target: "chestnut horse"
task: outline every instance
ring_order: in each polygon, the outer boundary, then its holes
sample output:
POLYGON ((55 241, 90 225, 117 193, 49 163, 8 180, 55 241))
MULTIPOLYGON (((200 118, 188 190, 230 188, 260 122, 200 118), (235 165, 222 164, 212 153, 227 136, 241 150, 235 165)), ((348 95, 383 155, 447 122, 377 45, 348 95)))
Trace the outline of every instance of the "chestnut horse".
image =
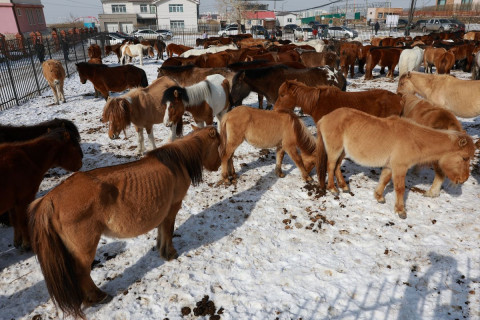
POLYGON ((10 211, 10 220, 14 228, 14 246, 30 249, 30 239, 28 228, 26 209, 30 202, 33 201, 45 174, 50 168, 59 166, 69 171, 76 171, 81 168, 83 155, 77 136, 72 136, 65 128, 57 128, 46 134, 32 140, 22 142, 4 143, 0 144, 0 177, 0 194, 0 212, 10 211))
POLYGON ((182 122, 182 118, 185 111, 191 113, 195 121, 199 127, 203 127, 205 123, 209 125, 213 124, 213 117, 215 116, 220 124, 222 117, 228 110, 230 104, 229 93, 229 84, 227 79, 219 74, 214 74, 206 77, 206 79, 196 84, 187 87, 173 86, 165 90, 161 103, 167 106, 164 119, 164 124, 168 126, 172 126, 172 141, 176 138, 177 125, 182 122))
POLYGON ((190 47, 171 43, 167 45, 166 50, 168 58, 170 58, 174 55, 172 54, 177 54, 177 56, 181 55, 182 53, 194 48, 190 47))
POLYGON ((120 63, 121 59, 120 61, 121 56, 121 52, 120 47, 121 49, 122 44, 116 44, 112 45, 106 45, 105 48, 105 54, 107 57, 110 53, 114 52, 116 55, 118 59, 118 63, 120 63))
POLYGON ((339 187, 345 191, 350 190, 340 170, 341 161, 346 156, 354 162, 363 166, 372 167, 384 167, 374 194, 378 202, 385 203, 383 193, 386 185, 392 177, 396 195, 395 212, 403 219, 407 218, 404 204, 405 178, 408 169, 414 165, 437 162, 442 170, 450 180, 456 184, 465 182, 469 178, 470 161, 474 156, 475 148, 472 138, 465 133, 449 130, 436 130, 396 116, 385 118, 379 118, 351 108, 340 108, 324 116, 317 124, 318 139, 317 144, 317 173, 320 187, 324 187, 326 173, 328 168, 328 190, 335 194, 339 194, 334 182, 334 175, 339 187), (322 155, 326 152, 328 158, 327 162, 322 155))
POLYGON ((85 62, 81 62, 76 64, 81 83, 85 84, 87 80, 91 81, 95 89, 99 91, 106 100, 109 95, 109 91, 120 92, 130 88, 141 87, 148 87, 148 82, 146 74, 144 70, 131 65, 112 67, 108 67, 107 65, 91 64, 85 62))
POLYGON ((72 314, 76 317, 85 317, 81 308, 82 302, 86 305, 108 302, 112 298, 96 286, 90 275, 91 267, 101 235, 122 238, 136 237, 157 227, 157 247, 160 256, 167 260, 175 259, 178 255, 172 243, 175 219, 190 185, 198 185, 202 180, 203 167, 211 171, 217 171, 220 165, 218 150, 220 138, 215 128, 209 127, 195 131, 189 135, 152 151, 140 160, 129 163, 101 168, 75 174, 45 195, 32 203, 28 209, 31 217, 32 245, 41 267, 49 293, 58 306, 67 314, 72 314))
POLYGON ((63 102, 67 102, 66 101, 63 88, 65 77, 65 71, 60 61, 52 59, 42 62, 42 71, 44 76, 52 90, 54 95, 55 104, 59 105, 59 97, 63 102))
POLYGON ((295 106, 299 106, 305 114, 311 115, 316 123, 325 115, 338 108, 346 106, 366 112, 379 117, 387 117, 393 115, 400 115, 402 110, 401 100, 400 96, 387 90, 381 89, 372 89, 367 91, 353 92, 344 92, 336 87, 330 86, 323 86, 311 87, 295 80, 288 80, 281 85, 278 91, 279 96, 274 106, 274 110, 293 110, 295 106))
POLYGON ((433 71, 433 66, 435 65, 435 61, 444 53, 446 52, 446 48, 440 48, 428 47, 426 48, 425 48, 423 60, 424 62, 424 72, 427 73, 432 73, 433 71))
MULTIPOLYGON (((455 131, 464 132, 462 126, 454 114, 445 109, 437 107, 413 94, 405 94, 402 98, 402 103, 403 107, 402 116, 411 119, 417 123, 423 125, 436 129, 455 130, 455 131)), ((433 165, 435 173, 435 177, 431 187, 424 195, 430 197, 438 197, 440 193, 440 189, 445 177, 436 161, 433 165)))
POLYGON ((91 60, 93 58, 97 58, 101 59, 101 49, 99 45, 95 44, 91 44, 88 48, 87 53, 88 51, 88 56, 91 60))
POLYGON ((102 118, 103 123, 109 123, 109 130, 108 134, 111 140, 119 137, 120 133, 126 129, 130 124, 134 124, 138 137, 138 154, 142 155, 145 149, 144 144, 143 129, 146 129, 152 148, 156 148, 153 132, 153 124, 162 123, 165 115, 165 105, 161 100, 166 89, 177 84, 168 77, 163 77, 155 80, 150 86, 143 88, 138 88, 130 90, 129 92, 119 97, 108 99, 104 107, 102 118))
POLYGON ((400 77, 398 85, 397 92, 404 94, 407 93, 417 94, 436 105, 452 112, 457 116, 467 118, 475 117, 480 115, 480 81, 476 80, 461 80, 449 75, 438 75, 424 74, 412 71, 407 73, 400 77))
POLYGON ((222 119, 220 132, 221 136, 221 145, 219 150, 222 161, 222 182, 229 183, 237 178, 233 164, 233 155, 236 149, 244 140, 253 146, 260 148, 277 148, 275 174, 282 178, 286 175, 282 172, 281 164, 286 151, 301 172, 302 178, 306 181, 310 181, 313 179, 308 175, 315 163, 315 140, 301 120, 291 112, 262 110, 246 106, 238 106, 226 114, 222 119), (301 158, 297 152, 297 146, 301 151, 301 158))
POLYGON ((393 79, 394 77, 394 72, 395 68, 399 61, 400 55, 403 49, 399 48, 387 47, 388 48, 380 47, 373 47, 368 51, 366 59, 366 63, 365 80, 369 80, 373 79, 372 71, 378 63, 381 67, 380 74, 384 74, 385 67, 388 67, 388 72, 386 77, 393 79))
POLYGON ((166 66, 162 65, 158 70, 157 75, 158 78, 162 76, 167 76, 176 81, 179 85, 184 87, 193 85, 202 81, 208 76, 214 74, 219 74, 223 76, 228 80, 230 85, 231 85, 235 72, 227 68, 204 68, 198 67, 194 65, 178 66, 166 66))

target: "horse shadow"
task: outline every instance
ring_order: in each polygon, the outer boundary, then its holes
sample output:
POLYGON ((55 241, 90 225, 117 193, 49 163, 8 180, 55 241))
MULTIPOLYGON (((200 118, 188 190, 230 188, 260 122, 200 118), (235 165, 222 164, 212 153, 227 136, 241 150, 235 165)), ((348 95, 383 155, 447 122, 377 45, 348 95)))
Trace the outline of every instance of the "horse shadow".
MULTIPOLYGON (((227 236, 243 225, 258 202, 269 188, 275 184, 278 179, 273 169, 270 173, 260 177, 254 185, 247 189, 239 193, 234 194, 213 205, 206 208, 199 213, 190 215, 188 219, 175 229, 173 241, 179 255, 183 257, 189 252, 191 252, 201 247, 215 242, 227 236), (226 212, 233 212, 227 215, 226 212)), ((124 270, 121 276, 107 282, 100 288, 119 297, 126 290, 152 270, 162 266, 166 261, 159 257, 158 251, 154 247, 132 265, 124 270)), ((100 260, 103 252, 103 257, 110 249, 107 247, 103 246, 97 252, 96 259, 100 260)), ((100 310, 104 306, 98 305, 96 310, 100 310)), ((119 251, 118 247, 115 251, 119 251)))
POLYGON ((1 234, 0 239, 0 271, 12 265, 14 265, 22 261, 27 260, 34 255, 32 251, 26 251, 17 249, 13 245, 13 227, 0 226, 0 230, 1 234))

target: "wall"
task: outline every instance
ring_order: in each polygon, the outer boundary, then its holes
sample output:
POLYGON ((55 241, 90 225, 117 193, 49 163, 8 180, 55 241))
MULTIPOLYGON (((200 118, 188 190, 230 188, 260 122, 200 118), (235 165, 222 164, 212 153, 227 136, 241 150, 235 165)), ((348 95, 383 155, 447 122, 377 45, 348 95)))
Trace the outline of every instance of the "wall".
MULTIPOLYGON (((197 28, 197 4, 191 1, 185 0, 163 0, 165 1, 160 1, 157 5, 158 20, 165 21, 168 19, 168 21, 175 20, 183 20, 185 28, 197 28), (169 4, 183 4, 183 12, 179 13, 169 13, 169 4)), ((164 26, 164 23, 161 24, 159 23, 160 26, 164 26)), ((168 23, 168 28, 171 25, 168 23)))
POLYGON ((3 21, 0 25, 0 33, 7 34, 15 34, 18 32, 13 11, 13 5, 0 3, 0 21, 3 21))

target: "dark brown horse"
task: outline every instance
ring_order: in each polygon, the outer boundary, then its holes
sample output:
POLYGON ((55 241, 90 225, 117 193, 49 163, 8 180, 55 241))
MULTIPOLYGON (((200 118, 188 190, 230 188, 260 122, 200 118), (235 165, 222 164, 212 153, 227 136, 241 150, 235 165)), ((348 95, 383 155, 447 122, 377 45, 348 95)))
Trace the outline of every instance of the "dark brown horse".
POLYGON ((27 217, 26 210, 29 203, 33 201, 43 178, 48 169, 58 166, 70 171, 76 171, 81 168, 83 155, 78 139, 63 128, 59 128, 37 138, 23 142, 5 143, 0 144, 0 187, 0 212, 11 211, 10 220, 14 228, 14 245, 26 249, 30 248, 30 238, 27 226, 27 217))
POLYGON ((324 85, 330 85, 338 87, 342 90, 346 90, 346 79, 340 71, 336 71, 327 66, 325 67, 298 69, 290 68, 283 65, 277 66, 239 71, 234 77, 231 92, 231 96, 233 105, 240 105, 244 99, 252 91, 256 92, 265 96, 268 102, 274 104, 278 96, 278 90, 282 83, 288 80, 297 80, 311 86, 324 85))
POLYGON ((85 62, 81 62, 76 64, 81 83, 85 84, 87 80, 90 80, 94 86, 95 90, 98 90, 106 100, 109 95, 109 91, 120 92, 130 88, 141 87, 148 87, 148 82, 146 74, 144 70, 131 65, 127 65, 114 67, 108 67, 107 65, 91 64, 85 62))
POLYGON ((120 238, 131 238, 145 233, 154 228, 158 229, 157 248, 160 256, 167 260, 175 259, 178 255, 172 243, 175 219, 190 185, 198 185, 202 180, 203 167, 211 171, 217 171, 221 162, 218 150, 220 138, 214 127, 208 127, 196 131, 188 136, 149 152, 144 158, 134 162, 74 174, 47 194, 30 205, 29 212, 31 219, 32 245, 41 267, 49 293, 61 310, 77 317, 85 317, 81 308, 82 303, 88 305, 110 301, 111 297, 96 286, 90 275, 91 267, 99 240, 102 234, 120 238))
POLYGON ((208 76, 214 74, 219 74, 225 77, 229 81, 230 87, 233 79, 236 73, 228 68, 201 68, 193 65, 179 66, 166 66, 162 65, 158 70, 157 77, 167 76, 175 81, 180 85, 184 87, 190 86, 200 82, 204 80, 208 76))

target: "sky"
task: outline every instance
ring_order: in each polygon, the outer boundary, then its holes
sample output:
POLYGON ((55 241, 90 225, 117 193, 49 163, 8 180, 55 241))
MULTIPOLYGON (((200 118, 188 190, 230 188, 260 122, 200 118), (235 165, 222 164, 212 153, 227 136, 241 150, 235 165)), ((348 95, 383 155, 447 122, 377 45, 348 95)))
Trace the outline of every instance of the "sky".
MULTIPOLYGON (((56 23, 68 21, 71 21, 71 16, 76 17, 81 17, 94 16, 98 19, 98 14, 102 14, 102 6, 100 0, 84 0, 81 2, 73 0, 42 0, 42 4, 45 6, 44 11, 47 23, 56 23)), ((299 10, 313 7, 328 3, 330 1, 296 0, 286 0, 284 1, 278 1, 258 2, 269 4, 269 9, 286 10, 299 10)), ((200 0, 200 12, 218 12, 217 0, 200 0)), ((399 7, 406 8, 410 5, 410 0, 392 0, 392 7, 399 7)), ((432 0, 419 0, 417 2, 418 6, 428 5, 435 2, 432 0)), ((344 4, 346 2, 340 2, 338 5, 344 4)), ((364 2, 357 0, 357 3, 364 2)), ((330 6, 326 6, 327 10, 330 6)))

